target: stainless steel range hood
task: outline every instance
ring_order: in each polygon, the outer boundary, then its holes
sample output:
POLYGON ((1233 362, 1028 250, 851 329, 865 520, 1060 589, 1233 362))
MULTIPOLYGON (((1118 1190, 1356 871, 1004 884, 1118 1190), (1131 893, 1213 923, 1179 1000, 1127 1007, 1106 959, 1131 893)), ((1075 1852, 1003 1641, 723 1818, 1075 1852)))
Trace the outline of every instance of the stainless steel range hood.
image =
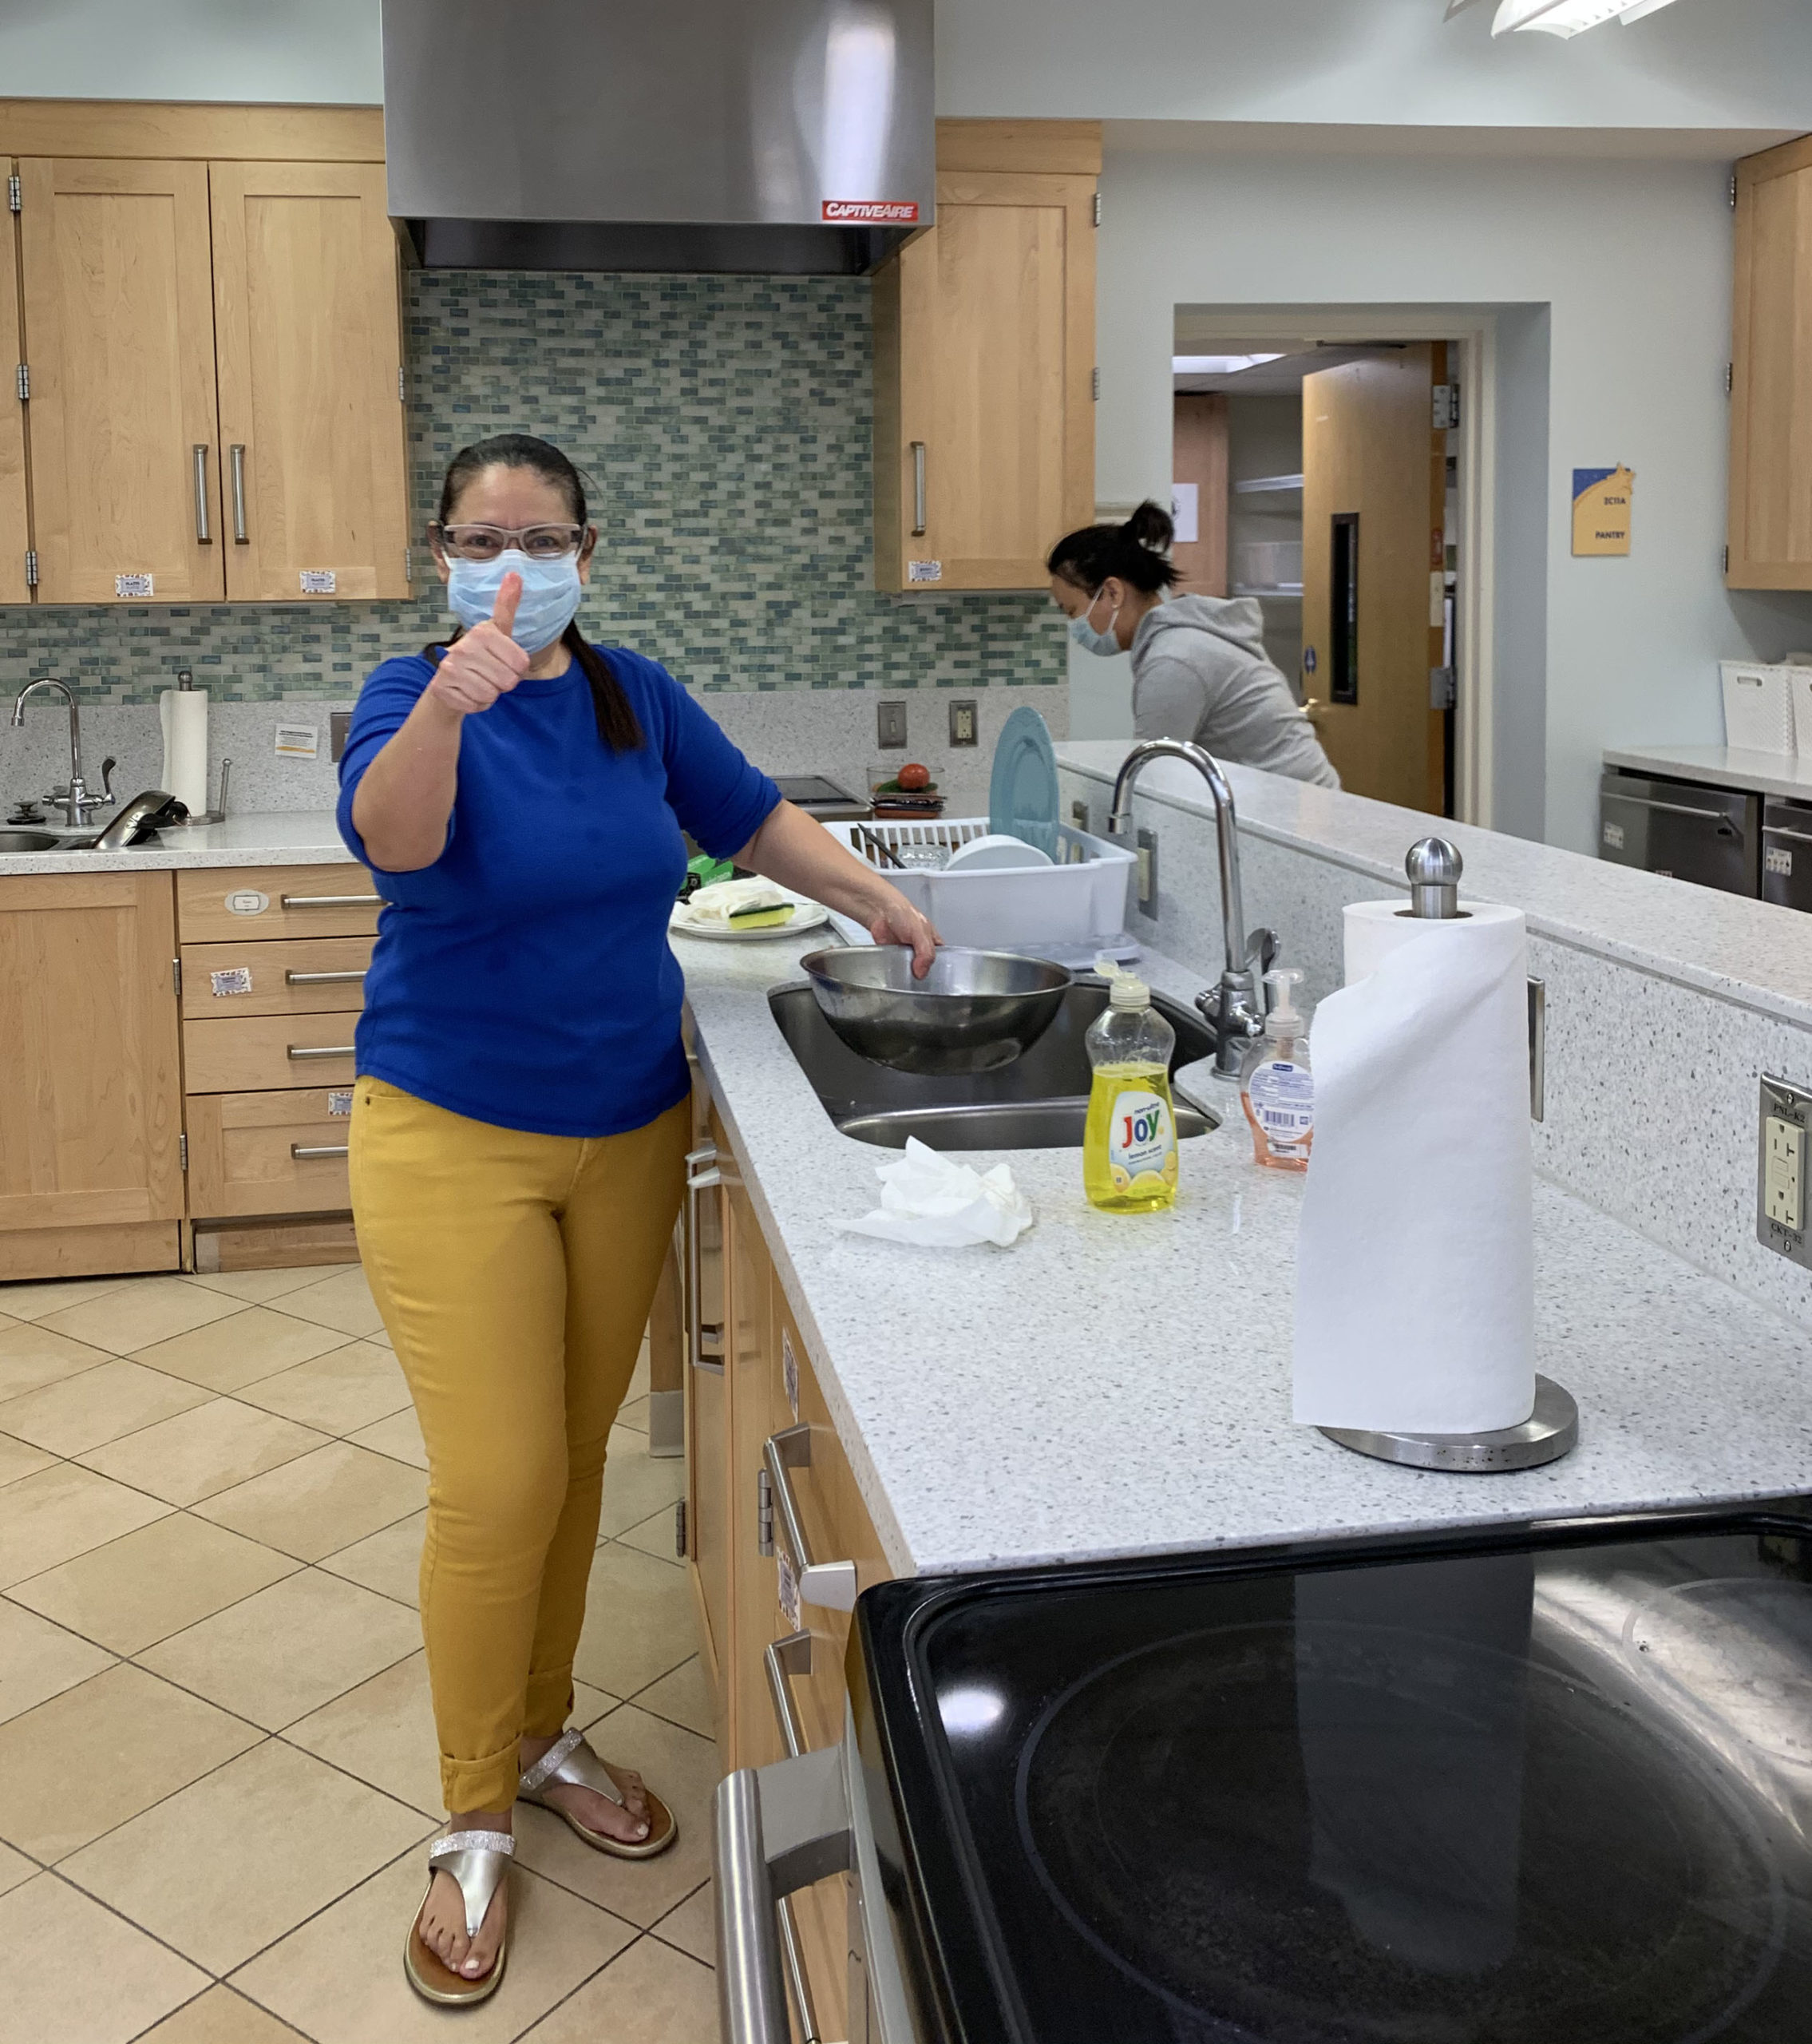
POLYGON ((854 274, 867 271, 933 216, 935 155, 932 0, 382 0, 382 30, 390 212, 406 224, 425 263, 437 267, 854 274))

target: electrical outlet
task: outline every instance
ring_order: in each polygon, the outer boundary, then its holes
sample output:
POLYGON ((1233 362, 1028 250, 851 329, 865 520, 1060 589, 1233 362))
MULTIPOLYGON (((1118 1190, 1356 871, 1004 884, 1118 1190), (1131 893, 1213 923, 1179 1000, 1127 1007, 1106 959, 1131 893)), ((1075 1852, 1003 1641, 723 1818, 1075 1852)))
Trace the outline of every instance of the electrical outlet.
POLYGON ((1154 919, 1157 913, 1157 838, 1155 831, 1141 828, 1137 834, 1137 902, 1141 913, 1154 919))
POLYGON ((882 750, 904 749, 908 744, 907 705, 900 700, 884 700, 877 704, 877 743, 882 750))
POLYGON ((1806 1267, 1812 1268, 1812 1246, 1806 1225, 1808 1161, 1812 1156, 1812 1090, 1782 1079, 1764 1075, 1761 1083, 1757 1238, 1765 1246, 1806 1267))
POLYGON ((949 706, 949 743, 952 747, 975 747, 979 742, 977 705, 974 700, 952 700, 949 706))
POLYGON ((1080 798, 1073 800, 1070 805, 1070 817, 1073 827, 1085 834, 1092 834, 1091 812, 1088 802, 1080 798))

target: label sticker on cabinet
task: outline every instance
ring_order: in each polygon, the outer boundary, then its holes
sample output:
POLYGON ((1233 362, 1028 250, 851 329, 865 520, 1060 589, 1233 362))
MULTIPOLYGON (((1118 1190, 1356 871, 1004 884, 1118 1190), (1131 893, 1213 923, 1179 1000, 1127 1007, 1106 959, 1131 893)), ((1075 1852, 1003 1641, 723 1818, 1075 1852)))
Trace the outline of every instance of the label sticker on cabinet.
POLYGON ((302 570, 299 573, 300 593, 311 596, 331 595, 336 592, 336 575, 334 570, 302 570))
POLYGON ((229 893, 224 898, 224 905, 229 913, 237 915, 252 915, 263 913, 271 905, 268 894, 256 890, 245 889, 229 893))
POLYGON ((318 751, 318 734, 317 727, 278 724, 275 732, 275 751, 279 756, 315 759, 318 751))
POLYGON ((151 598, 154 592, 154 576, 149 572, 115 574, 115 596, 118 598, 151 598))
POLYGON ((779 1605, 789 1630, 796 1632, 801 1630, 799 1589, 797 1579, 790 1559, 783 1552, 777 1555, 779 1605))
POLYGON ((1625 834, 1622 824, 1607 820, 1602 825, 1602 838, 1605 846, 1614 850, 1623 850, 1625 847, 1625 834))
POLYGON ((908 564, 908 580, 909 584, 931 584, 940 582, 942 578, 941 561, 909 561, 908 564))
POLYGON ((1793 853, 1788 848, 1769 846, 1764 850, 1764 869, 1767 873, 1783 877, 1790 877, 1794 869, 1793 853))
POLYGON ((250 967, 241 966, 211 971, 209 976, 212 994, 216 997, 247 995, 252 992, 252 972, 250 967))
POLYGON ((326 1096, 327 1112, 330 1116, 342 1117, 350 1115, 352 1111, 353 1093, 352 1089, 336 1089, 329 1091, 326 1096))
POLYGON ((800 1420, 799 1376, 797 1362, 789 1331, 783 1329, 781 1337, 781 1357, 784 1387, 793 1419, 796 1424, 800 1420))

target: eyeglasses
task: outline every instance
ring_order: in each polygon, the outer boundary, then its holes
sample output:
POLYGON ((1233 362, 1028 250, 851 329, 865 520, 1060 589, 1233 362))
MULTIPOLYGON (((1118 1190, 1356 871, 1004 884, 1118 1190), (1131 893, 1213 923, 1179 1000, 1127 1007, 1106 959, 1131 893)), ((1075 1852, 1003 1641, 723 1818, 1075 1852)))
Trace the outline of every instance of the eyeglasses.
POLYGON ((493 562, 506 550, 516 547, 535 561, 556 561, 577 553, 584 541, 588 529, 577 524, 550 523, 512 529, 484 524, 431 525, 429 533, 447 557, 477 562, 493 562))

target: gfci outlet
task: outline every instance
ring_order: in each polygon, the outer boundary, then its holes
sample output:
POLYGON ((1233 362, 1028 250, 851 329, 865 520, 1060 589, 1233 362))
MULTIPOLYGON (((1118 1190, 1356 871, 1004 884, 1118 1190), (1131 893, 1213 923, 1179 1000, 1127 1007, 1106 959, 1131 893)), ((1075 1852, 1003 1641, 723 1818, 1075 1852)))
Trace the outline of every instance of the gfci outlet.
POLYGON ((1807 1230, 1808 1159, 1812 1156, 1812 1090, 1774 1076, 1763 1076, 1761 1085, 1758 1204, 1758 1238, 1765 1246, 1806 1267, 1812 1268, 1812 1242, 1807 1230))
POLYGON ((949 706, 949 743, 952 747, 974 747, 979 743, 977 705, 972 699, 952 700, 949 706))

